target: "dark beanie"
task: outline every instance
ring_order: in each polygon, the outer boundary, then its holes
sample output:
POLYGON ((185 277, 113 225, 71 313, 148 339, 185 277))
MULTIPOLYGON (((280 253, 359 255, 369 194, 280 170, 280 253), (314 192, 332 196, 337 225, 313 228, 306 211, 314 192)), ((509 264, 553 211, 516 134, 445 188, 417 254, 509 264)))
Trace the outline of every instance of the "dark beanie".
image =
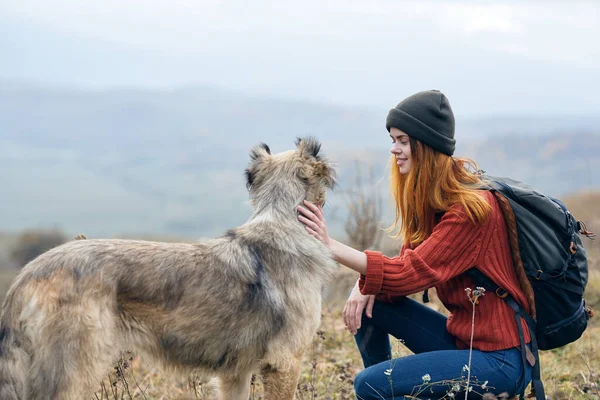
POLYGON ((389 111, 386 123, 386 127, 388 131, 393 127, 401 130, 409 136, 426 144, 438 151, 449 155, 453 155, 455 148, 455 141, 454 137, 455 127, 455 119, 449 102, 445 95, 436 90, 429 90, 416 93, 408 97, 401 102, 394 108, 389 111))

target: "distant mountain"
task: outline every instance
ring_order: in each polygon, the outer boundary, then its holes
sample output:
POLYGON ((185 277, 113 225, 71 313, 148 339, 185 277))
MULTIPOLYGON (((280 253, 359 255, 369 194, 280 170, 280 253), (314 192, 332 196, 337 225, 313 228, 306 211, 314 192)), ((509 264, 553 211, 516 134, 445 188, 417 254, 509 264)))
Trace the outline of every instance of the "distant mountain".
MULTIPOLYGON (((373 167, 379 190, 384 191, 389 142, 383 123, 387 109, 382 112, 271 98, 253 97, 209 87, 193 87, 167 91, 151 91, 132 89, 89 91, 0 82, 0 186, 3 190, 0 202, 1 229, 16 231, 30 227, 58 226, 68 231, 96 236, 120 234, 213 236, 245 221, 249 214, 243 171, 246 165, 250 146, 266 141, 275 152, 291 149, 296 136, 314 135, 323 142, 323 151, 337 162, 340 180, 338 189, 328 203, 337 216, 335 229, 340 230, 344 206, 343 191, 352 185, 355 160, 373 167)), ((457 155, 473 156, 488 173, 515 177, 557 196, 587 188, 599 188, 600 152, 600 118, 595 116, 539 118, 520 116, 458 122, 457 127, 458 144, 457 155)))

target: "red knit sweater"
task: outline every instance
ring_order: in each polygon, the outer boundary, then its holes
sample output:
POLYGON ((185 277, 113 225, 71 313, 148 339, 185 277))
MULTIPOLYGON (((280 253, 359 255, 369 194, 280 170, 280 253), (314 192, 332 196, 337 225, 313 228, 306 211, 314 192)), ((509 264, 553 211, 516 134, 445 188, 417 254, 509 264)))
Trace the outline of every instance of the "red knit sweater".
MULTIPOLYGON (((465 291, 466 288, 475 288, 472 280, 463 273, 474 266, 511 294, 519 304, 524 305, 530 312, 525 295, 521 289, 513 265, 505 222, 496 199, 489 191, 482 191, 483 196, 493 208, 490 218, 482 224, 475 224, 469 219, 463 206, 459 204, 452 206, 443 216, 429 237, 413 250, 403 245, 400 255, 392 258, 384 256, 379 252, 367 251, 367 274, 360 277, 359 286, 362 294, 376 294, 378 300, 393 302, 394 296, 404 296, 435 287, 440 300, 450 312, 447 322, 447 331, 456 338, 458 348, 468 348, 471 336, 472 305, 465 291)), ((483 351, 494 351, 520 346, 518 331, 513 311, 506 303, 492 292, 486 292, 476 306, 473 347, 483 351)), ((526 342, 530 341, 527 325, 523 319, 526 342)))

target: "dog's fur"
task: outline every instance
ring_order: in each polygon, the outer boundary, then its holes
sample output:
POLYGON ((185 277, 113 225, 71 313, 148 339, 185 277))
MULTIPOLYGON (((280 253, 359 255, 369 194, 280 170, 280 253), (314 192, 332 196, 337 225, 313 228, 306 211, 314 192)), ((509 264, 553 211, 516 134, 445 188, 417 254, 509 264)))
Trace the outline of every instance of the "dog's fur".
POLYGON ((328 161, 319 155, 320 144, 311 137, 297 141, 295 150, 273 155, 264 143, 251 150, 251 161, 246 173, 253 213, 248 222, 218 238, 195 244, 115 240, 74 240, 44 253, 25 267, 12 285, 4 302, 0 326, 0 398, 4 400, 29 399, 88 399, 121 350, 130 349, 149 357, 180 373, 203 372, 220 377, 222 399, 248 400, 251 374, 261 370, 265 384, 265 399, 292 399, 296 388, 302 351, 310 342, 320 322, 322 287, 338 268, 326 246, 309 235, 297 218, 296 207, 305 199, 323 205, 327 188, 333 185, 333 171, 328 161))

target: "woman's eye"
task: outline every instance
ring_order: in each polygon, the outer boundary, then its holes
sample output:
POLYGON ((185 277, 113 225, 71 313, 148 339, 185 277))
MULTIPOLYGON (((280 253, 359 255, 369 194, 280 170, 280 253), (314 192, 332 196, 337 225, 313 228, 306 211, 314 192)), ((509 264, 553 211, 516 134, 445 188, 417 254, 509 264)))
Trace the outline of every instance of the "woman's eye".
POLYGON ((407 141, 404 142, 400 142, 402 145, 406 145, 410 143, 407 141))

